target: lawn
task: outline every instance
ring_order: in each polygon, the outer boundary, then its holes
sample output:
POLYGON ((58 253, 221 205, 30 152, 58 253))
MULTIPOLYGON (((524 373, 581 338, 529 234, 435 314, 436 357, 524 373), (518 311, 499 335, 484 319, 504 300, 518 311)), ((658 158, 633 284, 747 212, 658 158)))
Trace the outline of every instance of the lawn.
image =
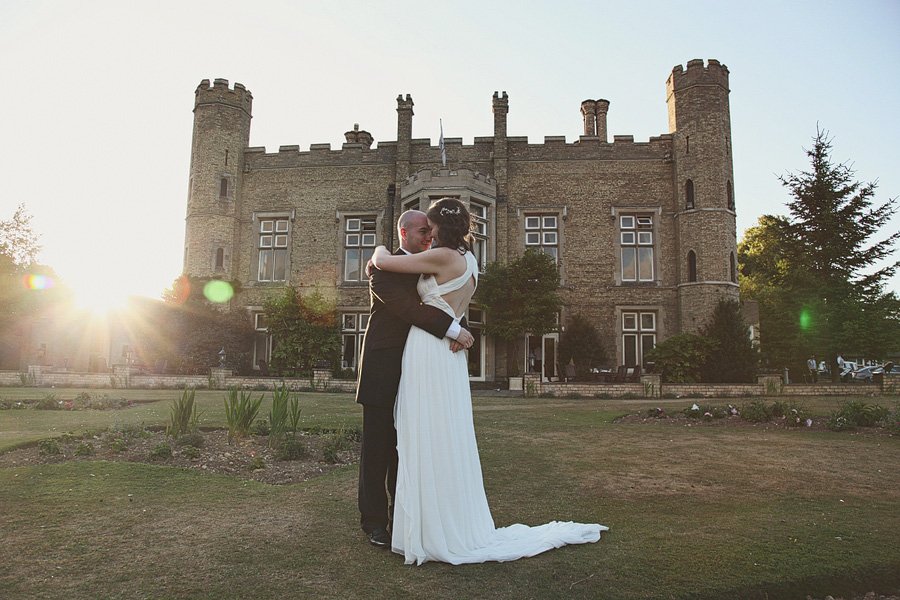
MULTIPOLYGON (((796 430, 759 427, 612 423, 615 416, 662 404, 672 411, 689 406, 694 400, 521 399, 475 398, 475 418, 488 495, 497 525, 542 523, 553 519, 603 523, 611 528, 597 544, 564 548, 520 561, 456 567, 430 563, 420 567, 404 566, 400 557, 369 546, 358 528, 355 465, 297 485, 273 486, 222 476, 144 464, 89 461, 0 469, 0 598, 618 598, 793 598, 896 590, 900 585, 900 489, 900 440, 885 434, 796 430)), ((0 410, 0 447, 7 449, 64 431, 101 428, 117 423, 164 424, 173 391, 107 390, 140 402, 131 408, 113 411, 0 410)), ((304 426, 358 426, 361 412, 348 394, 302 394, 304 426)), ((222 392, 198 392, 205 425, 223 425, 222 392)), ((828 414, 837 400, 803 400, 813 413, 828 414)), ((0 398, 32 398, 48 391, 1 389, 0 398)), ((61 399, 79 391, 58 390, 61 399)))

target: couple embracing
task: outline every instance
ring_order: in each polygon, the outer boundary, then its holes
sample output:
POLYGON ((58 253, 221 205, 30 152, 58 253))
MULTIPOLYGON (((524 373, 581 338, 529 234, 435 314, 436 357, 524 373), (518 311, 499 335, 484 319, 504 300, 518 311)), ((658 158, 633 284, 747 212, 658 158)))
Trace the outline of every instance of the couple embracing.
POLYGON ((363 429, 359 484, 359 506, 362 528, 372 543, 403 555, 407 564, 435 561, 457 564, 515 560, 568 544, 596 542, 606 526, 555 521, 535 527, 518 524, 496 529, 486 498, 474 429, 466 352, 475 340, 461 319, 477 287, 478 265, 472 252, 471 219, 466 207, 457 199, 443 198, 431 206, 427 213, 407 211, 398 219, 400 250, 392 254, 383 245, 375 250, 370 278, 371 314, 363 344, 357 399, 363 406, 363 429))

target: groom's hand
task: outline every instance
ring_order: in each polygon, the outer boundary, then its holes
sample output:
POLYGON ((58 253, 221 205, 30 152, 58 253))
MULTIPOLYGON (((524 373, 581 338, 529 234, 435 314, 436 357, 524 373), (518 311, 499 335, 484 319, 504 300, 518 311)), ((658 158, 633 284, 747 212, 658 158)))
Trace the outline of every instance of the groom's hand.
POLYGON ((452 341, 450 348, 452 352, 456 352, 462 349, 468 349, 474 344, 474 337, 466 328, 462 328, 455 341, 452 341))
POLYGON ((372 272, 375 268, 373 261, 369 259, 366 264, 365 269, 365 273, 367 278, 371 277, 372 272))

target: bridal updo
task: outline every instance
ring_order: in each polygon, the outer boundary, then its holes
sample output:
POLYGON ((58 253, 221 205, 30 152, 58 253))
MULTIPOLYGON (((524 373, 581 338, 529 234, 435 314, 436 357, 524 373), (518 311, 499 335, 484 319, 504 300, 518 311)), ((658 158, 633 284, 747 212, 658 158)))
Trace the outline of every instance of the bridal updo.
POLYGON ((472 251, 474 239, 471 233, 472 227, 472 222, 470 214, 462 202, 456 199, 445 197, 433 203, 426 213, 428 219, 439 226, 434 241, 433 247, 447 247, 456 249, 462 253, 472 251))

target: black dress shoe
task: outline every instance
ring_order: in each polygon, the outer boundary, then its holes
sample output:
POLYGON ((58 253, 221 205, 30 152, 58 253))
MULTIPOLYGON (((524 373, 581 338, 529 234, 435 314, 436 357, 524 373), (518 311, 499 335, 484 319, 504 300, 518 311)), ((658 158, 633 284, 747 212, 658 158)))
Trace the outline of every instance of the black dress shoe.
POLYGON ((390 546, 391 541, 391 537, 387 530, 383 528, 377 528, 368 534, 368 537, 371 544, 378 547, 386 548, 390 546))

